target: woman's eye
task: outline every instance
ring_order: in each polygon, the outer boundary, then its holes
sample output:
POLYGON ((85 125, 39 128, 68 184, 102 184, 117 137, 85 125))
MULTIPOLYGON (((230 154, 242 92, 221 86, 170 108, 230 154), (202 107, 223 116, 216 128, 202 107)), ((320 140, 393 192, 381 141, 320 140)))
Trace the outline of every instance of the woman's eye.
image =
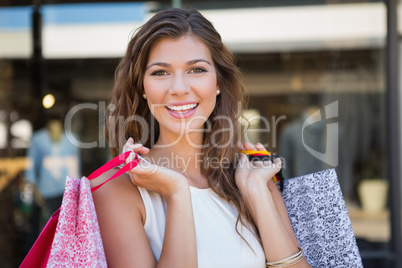
POLYGON ((150 74, 153 76, 162 76, 167 75, 167 72, 162 70, 157 70, 159 71, 156 71, 150 74))
POLYGON ((191 68, 190 73, 201 73, 206 72, 206 70, 202 68, 198 67, 192 69, 191 68))

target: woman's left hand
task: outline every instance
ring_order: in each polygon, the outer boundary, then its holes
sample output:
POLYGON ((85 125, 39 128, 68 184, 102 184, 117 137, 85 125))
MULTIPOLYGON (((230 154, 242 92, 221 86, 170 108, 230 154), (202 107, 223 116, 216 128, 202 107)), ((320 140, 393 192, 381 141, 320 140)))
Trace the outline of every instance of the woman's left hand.
MULTIPOLYGON (((237 185, 246 203, 252 202, 251 197, 256 197, 257 193, 261 190, 267 190, 267 186, 268 182, 272 179, 274 175, 280 171, 281 167, 281 160, 277 157, 274 162, 270 161, 258 161, 250 162, 245 154, 241 153, 240 160, 236 169, 235 176, 236 185, 237 185)), ((244 143, 241 147, 241 150, 251 150, 266 151, 265 147, 262 144, 258 143, 254 146, 248 143, 244 143)))
MULTIPOLYGON (((280 260, 297 252, 300 246, 294 233, 287 214, 286 209, 278 189, 271 181, 274 175, 280 171, 282 163, 280 159, 276 158, 274 162, 268 161, 250 162, 245 154, 241 154, 240 160, 236 169, 235 176, 235 180, 247 207, 258 229, 265 254, 266 259, 271 260, 280 260), (268 183, 271 184, 268 188, 268 183)), ((249 150, 266 151, 265 147, 259 143, 254 146, 248 142, 240 146, 242 150, 249 150)), ((305 259, 294 267, 310 267, 305 259)))

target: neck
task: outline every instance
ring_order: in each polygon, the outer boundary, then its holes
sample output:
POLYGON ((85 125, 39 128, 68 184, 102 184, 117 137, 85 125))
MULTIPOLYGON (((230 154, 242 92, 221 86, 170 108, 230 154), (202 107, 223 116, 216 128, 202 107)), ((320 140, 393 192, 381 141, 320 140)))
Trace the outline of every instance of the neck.
POLYGON ((145 156, 154 164, 169 168, 186 176, 189 181, 190 185, 202 188, 208 187, 207 181, 201 174, 201 168, 204 162, 202 152, 201 150, 203 137, 203 133, 190 133, 190 134, 181 136, 181 137, 165 135, 161 135, 155 145, 151 148, 149 153, 145 156))

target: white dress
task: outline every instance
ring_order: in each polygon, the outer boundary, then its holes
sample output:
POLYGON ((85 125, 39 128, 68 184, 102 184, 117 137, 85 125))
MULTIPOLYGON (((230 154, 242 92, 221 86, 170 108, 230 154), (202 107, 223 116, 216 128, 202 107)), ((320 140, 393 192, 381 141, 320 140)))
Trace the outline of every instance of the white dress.
MULTIPOLYGON (((238 213, 234 205, 226 201, 210 189, 201 189, 190 186, 191 197, 194 216, 197 245, 198 263, 199 268, 265 268, 265 256, 262 248, 255 235, 245 227, 239 224, 239 231, 249 244, 248 246, 237 233, 235 229, 235 225, 238 213)), ((138 187, 143 200, 146 212, 146 218, 144 227, 152 248, 157 260, 159 260, 163 243, 166 215, 166 201, 157 193, 138 187)))

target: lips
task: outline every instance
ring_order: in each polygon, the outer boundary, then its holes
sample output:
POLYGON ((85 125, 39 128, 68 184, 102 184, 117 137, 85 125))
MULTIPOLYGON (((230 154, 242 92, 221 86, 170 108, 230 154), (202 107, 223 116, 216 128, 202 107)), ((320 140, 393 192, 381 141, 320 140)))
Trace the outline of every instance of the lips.
POLYGON ((176 105, 178 104, 174 105, 173 104, 165 106, 169 114, 176 118, 187 118, 194 114, 198 106, 198 103, 187 103, 189 104, 176 105))
POLYGON ((177 105, 168 105, 165 107, 172 111, 181 112, 189 111, 189 110, 193 109, 198 106, 198 103, 191 103, 193 104, 177 105))

